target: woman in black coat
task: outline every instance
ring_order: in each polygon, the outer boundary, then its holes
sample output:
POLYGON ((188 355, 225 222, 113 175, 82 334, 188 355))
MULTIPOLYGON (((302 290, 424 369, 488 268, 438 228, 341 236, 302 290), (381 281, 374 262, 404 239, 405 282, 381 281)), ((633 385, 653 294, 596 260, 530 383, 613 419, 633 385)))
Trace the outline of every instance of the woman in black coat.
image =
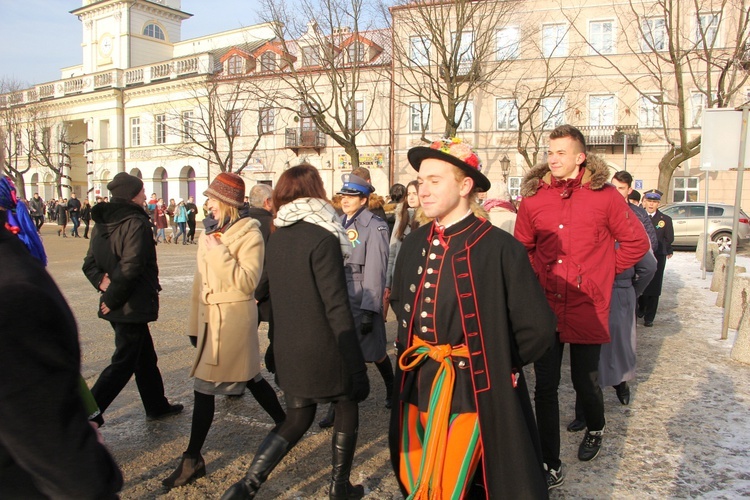
POLYGON ((349 479, 357 437, 358 419, 358 403, 368 397, 369 387, 364 359, 360 348, 348 299, 343 256, 350 252, 351 246, 341 226, 335 220, 335 212, 326 199, 323 183, 316 169, 309 165, 303 164, 284 171, 273 194, 273 206, 279 209, 274 223, 278 228, 268 241, 265 267, 269 279, 274 327, 274 352, 278 385, 284 390, 287 407, 287 419, 270 432, 261 445, 245 477, 226 491, 222 499, 242 499, 253 498, 272 470, 305 433, 314 420, 317 404, 334 402, 336 411, 333 439, 332 476, 329 493, 331 499, 361 498, 364 494, 362 485, 352 486, 349 479))
POLYGON ((83 222, 85 226, 84 234, 83 238, 88 239, 89 232, 91 219, 91 212, 92 208, 89 201, 85 199, 81 211, 80 217, 83 222))

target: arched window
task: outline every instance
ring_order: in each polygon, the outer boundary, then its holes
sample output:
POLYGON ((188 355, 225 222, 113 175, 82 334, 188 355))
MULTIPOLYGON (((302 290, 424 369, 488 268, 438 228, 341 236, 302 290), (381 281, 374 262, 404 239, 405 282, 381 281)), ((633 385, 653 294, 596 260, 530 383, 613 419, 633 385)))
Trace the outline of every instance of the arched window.
POLYGON ((183 174, 186 179, 186 186, 187 198, 192 197, 195 201, 196 191, 195 171, 192 167, 188 166, 183 170, 183 174))
POLYGON ((226 64, 226 70, 227 74, 234 75, 243 73, 243 58, 238 55, 232 55, 227 59, 226 64))
POLYGON ((162 29, 158 25, 151 23, 146 26, 143 31, 143 35, 161 40, 165 40, 165 35, 162 29))
POLYGON ((162 170, 161 177, 161 196, 166 202, 169 198, 168 185, 168 175, 166 170, 162 170))

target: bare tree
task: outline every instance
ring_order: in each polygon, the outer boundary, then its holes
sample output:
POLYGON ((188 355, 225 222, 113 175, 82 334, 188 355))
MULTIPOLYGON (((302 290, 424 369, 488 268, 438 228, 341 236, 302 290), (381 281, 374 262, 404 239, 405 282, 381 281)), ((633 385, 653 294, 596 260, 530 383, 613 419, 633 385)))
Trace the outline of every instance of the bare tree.
POLYGON ((29 128, 27 134, 29 148, 34 161, 40 166, 48 169, 54 174, 56 190, 58 197, 63 197, 63 189, 72 189, 70 147, 81 145, 86 141, 73 141, 70 136, 68 124, 64 116, 50 117, 44 109, 36 105, 27 106, 29 128))
POLYGON ((278 86, 273 95, 266 95, 266 100, 294 114, 299 119, 302 145, 322 146, 315 136, 319 133, 332 138, 350 156, 353 169, 359 166, 359 138, 377 106, 382 106, 386 96, 382 89, 388 84, 391 64, 390 32, 373 28, 367 2, 363 0, 301 0, 292 2, 272 0, 263 0, 264 17, 276 27, 276 41, 282 54, 277 63, 278 86))
POLYGON ((0 80, 0 94, 5 98, 0 105, 0 127, 3 131, 4 139, 2 145, 5 154, 3 165, 5 173, 13 177, 19 196, 26 199, 24 174, 28 172, 33 164, 31 150, 28 146, 29 142, 28 138, 30 125, 26 117, 26 111, 22 101, 22 95, 21 91, 24 87, 20 83, 10 80, 0 80))
POLYGON ((513 61, 498 56, 498 30, 506 26, 521 2, 516 0, 500 1, 457 0, 451 1, 421 0, 402 0, 390 9, 394 34, 393 52, 400 74, 394 76, 394 83, 402 105, 427 105, 431 108, 437 108, 445 123, 444 135, 448 137, 453 136, 471 112, 468 105, 472 97, 480 90, 487 91, 504 80, 502 73, 513 61), (417 30, 418 35, 406 36, 398 31, 406 27, 413 32, 417 30))
POLYGON ((658 0, 651 2, 629 0, 623 4, 618 2, 612 4, 622 28, 621 33, 629 53, 637 58, 638 71, 631 71, 632 67, 618 64, 618 59, 587 39, 587 45, 621 76, 627 86, 635 90, 643 105, 652 106, 669 148, 659 162, 658 188, 669 196, 673 173, 682 163, 700 152, 701 136, 695 136, 690 129, 699 126, 699 113, 703 108, 726 107, 747 100, 741 93, 748 79, 748 45, 750 34, 750 20, 747 0, 658 0), (662 89, 658 94, 653 89, 662 89))
POLYGON ((240 173, 249 165, 264 133, 268 133, 260 119, 257 94, 253 86, 242 77, 217 73, 188 87, 188 99, 172 103, 165 128, 181 138, 180 144, 169 144, 167 147, 176 154, 192 158, 199 157, 211 164, 218 165, 221 172, 231 172, 240 173), (248 120, 253 123, 254 127, 242 127, 248 120))

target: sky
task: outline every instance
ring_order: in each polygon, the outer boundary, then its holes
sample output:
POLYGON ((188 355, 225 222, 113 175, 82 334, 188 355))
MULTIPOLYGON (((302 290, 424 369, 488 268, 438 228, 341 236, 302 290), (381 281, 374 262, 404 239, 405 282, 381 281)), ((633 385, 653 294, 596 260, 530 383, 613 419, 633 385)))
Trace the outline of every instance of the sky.
MULTIPOLYGON (((69 12, 84 5, 82 0, 0 0, 0 80, 13 81, 23 84, 39 84, 60 79, 60 68, 82 64, 81 42, 83 29, 81 22, 69 12)), ((182 10, 194 15, 182 24, 182 40, 251 25, 260 22, 256 12, 251 7, 259 2, 244 0, 182 0, 182 10)))

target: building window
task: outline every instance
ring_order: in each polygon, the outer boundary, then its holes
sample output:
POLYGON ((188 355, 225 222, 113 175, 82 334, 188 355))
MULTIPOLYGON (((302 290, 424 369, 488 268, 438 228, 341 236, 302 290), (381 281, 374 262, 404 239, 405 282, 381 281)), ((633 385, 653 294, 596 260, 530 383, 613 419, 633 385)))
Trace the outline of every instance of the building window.
POLYGON ((143 31, 143 35, 153 38, 161 40, 165 40, 165 35, 162 29, 157 25, 152 23, 146 26, 143 31))
POLYGON ((615 95, 594 95, 589 97, 589 126, 611 126, 615 125, 615 95))
POLYGON ((350 63, 357 63, 364 62, 365 58, 365 44, 358 42, 353 42, 347 47, 347 51, 348 59, 350 63))
POLYGON ((516 59, 519 57, 520 47, 519 27, 505 27, 497 31, 497 38, 496 45, 497 49, 496 56, 496 60, 507 60, 516 59))
POLYGON ((455 120, 457 124, 457 131, 473 131, 473 116, 474 112, 473 101, 465 101, 465 102, 457 104, 455 115, 455 120))
POLYGON ((320 58, 319 53, 317 47, 311 46, 302 48, 303 62, 304 66, 316 66, 320 65, 320 58))
POLYGON ((606 21, 591 21, 589 24, 589 41, 591 48, 590 52, 592 55, 599 54, 611 54, 615 52, 614 39, 614 21, 610 20, 606 21))
POLYGON ((706 106, 706 98, 705 94, 701 93, 691 93, 691 126, 695 128, 700 128, 702 123, 702 116, 703 110, 706 106))
MULTIPOLYGON (((460 39, 457 33, 453 33, 453 42, 454 52, 457 56, 459 67, 470 67, 474 58, 473 55, 474 46, 473 39, 473 31, 465 31, 460 33, 460 39)), ((460 70, 458 74, 463 74, 460 70)))
POLYGON ((639 126, 642 128, 658 128, 662 127, 661 111, 661 107, 660 103, 662 98, 660 94, 652 94, 654 95, 643 96, 640 98, 639 109, 639 126))
POLYGON ((194 139, 194 124, 193 119, 194 115, 193 111, 184 111, 181 116, 182 118, 182 135, 183 141, 189 141, 194 139))
POLYGON ((698 201, 699 188, 698 177, 673 177, 673 198, 672 202, 693 202, 698 201))
POLYGON ((648 18, 642 20, 641 28, 643 37, 642 44, 642 49, 644 52, 655 51, 662 51, 666 49, 667 38, 666 27, 666 23, 664 18, 648 18))
POLYGON ((166 142, 167 127, 165 114, 160 114, 154 116, 155 122, 155 144, 165 144, 166 142))
POLYGON ((566 102, 564 97, 551 97, 542 99, 542 125, 543 129, 552 129, 565 123, 565 112, 566 102))
POLYGON ((429 131, 430 108, 428 103, 410 103, 410 132, 415 133, 420 133, 429 131))
POLYGON ((260 134, 263 135, 273 133, 274 129, 274 120, 275 116, 274 109, 269 107, 261 108, 259 112, 260 118, 260 134))
POLYGON ((348 123, 349 127, 352 127, 352 130, 361 130, 363 126, 364 120, 364 112, 365 112, 363 100, 357 100, 353 102, 353 107, 349 110, 348 117, 348 123))
POLYGON ((227 119, 227 132, 228 136, 232 137, 236 137, 241 135, 241 122, 242 114, 241 110, 233 110, 228 112, 227 119))
POLYGON ((716 13, 709 13, 705 14, 699 14, 695 30, 695 43, 701 48, 706 47, 711 48, 715 45, 717 38, 719 19, 720 14, 716 13))
POLYGON ((244 60, 241 56, 237 55, 232 55, 227 59, 226 64, 226 70, 227 74, 233 75, 242 74, 243 72, 244 60))
POLYGON ((410 56, 411 64, 417 66, 425 66, 429 65, 429 54, 431 47, 431 41, 428 37, 422 36, 412 36, 410 39, 410 56))
POLYGON ((269 50, 265 52, 261 55, 260 61, 261 71, 274 71, 276 68, 276 58, 275 53, 269 50))
POLYGON ((508 178, 508 190, 511 200, 519 200, 521 196, 520 193, 523 177, 513 176, 508 178))
POLYGON ((514 99, 497 99, 497 130, 518 130, 518 110, 517 101, 514 99))
POLYGON ((564 24, 549 24, 543 26, 543 36, 542 45, 544 57, 563 57, 568 55, 568 51, 567 26, 564 24))
POLYGON ((130 119, 131 139, 131 147, 141 146, 141 134, 140 117, 135 117, 130 119))
POLYGON ((50 150, 51 142, 51 132, 50 127, 44 127, 42 130, 41 136, 41 141, 44 151, 48 151, 50 150))

